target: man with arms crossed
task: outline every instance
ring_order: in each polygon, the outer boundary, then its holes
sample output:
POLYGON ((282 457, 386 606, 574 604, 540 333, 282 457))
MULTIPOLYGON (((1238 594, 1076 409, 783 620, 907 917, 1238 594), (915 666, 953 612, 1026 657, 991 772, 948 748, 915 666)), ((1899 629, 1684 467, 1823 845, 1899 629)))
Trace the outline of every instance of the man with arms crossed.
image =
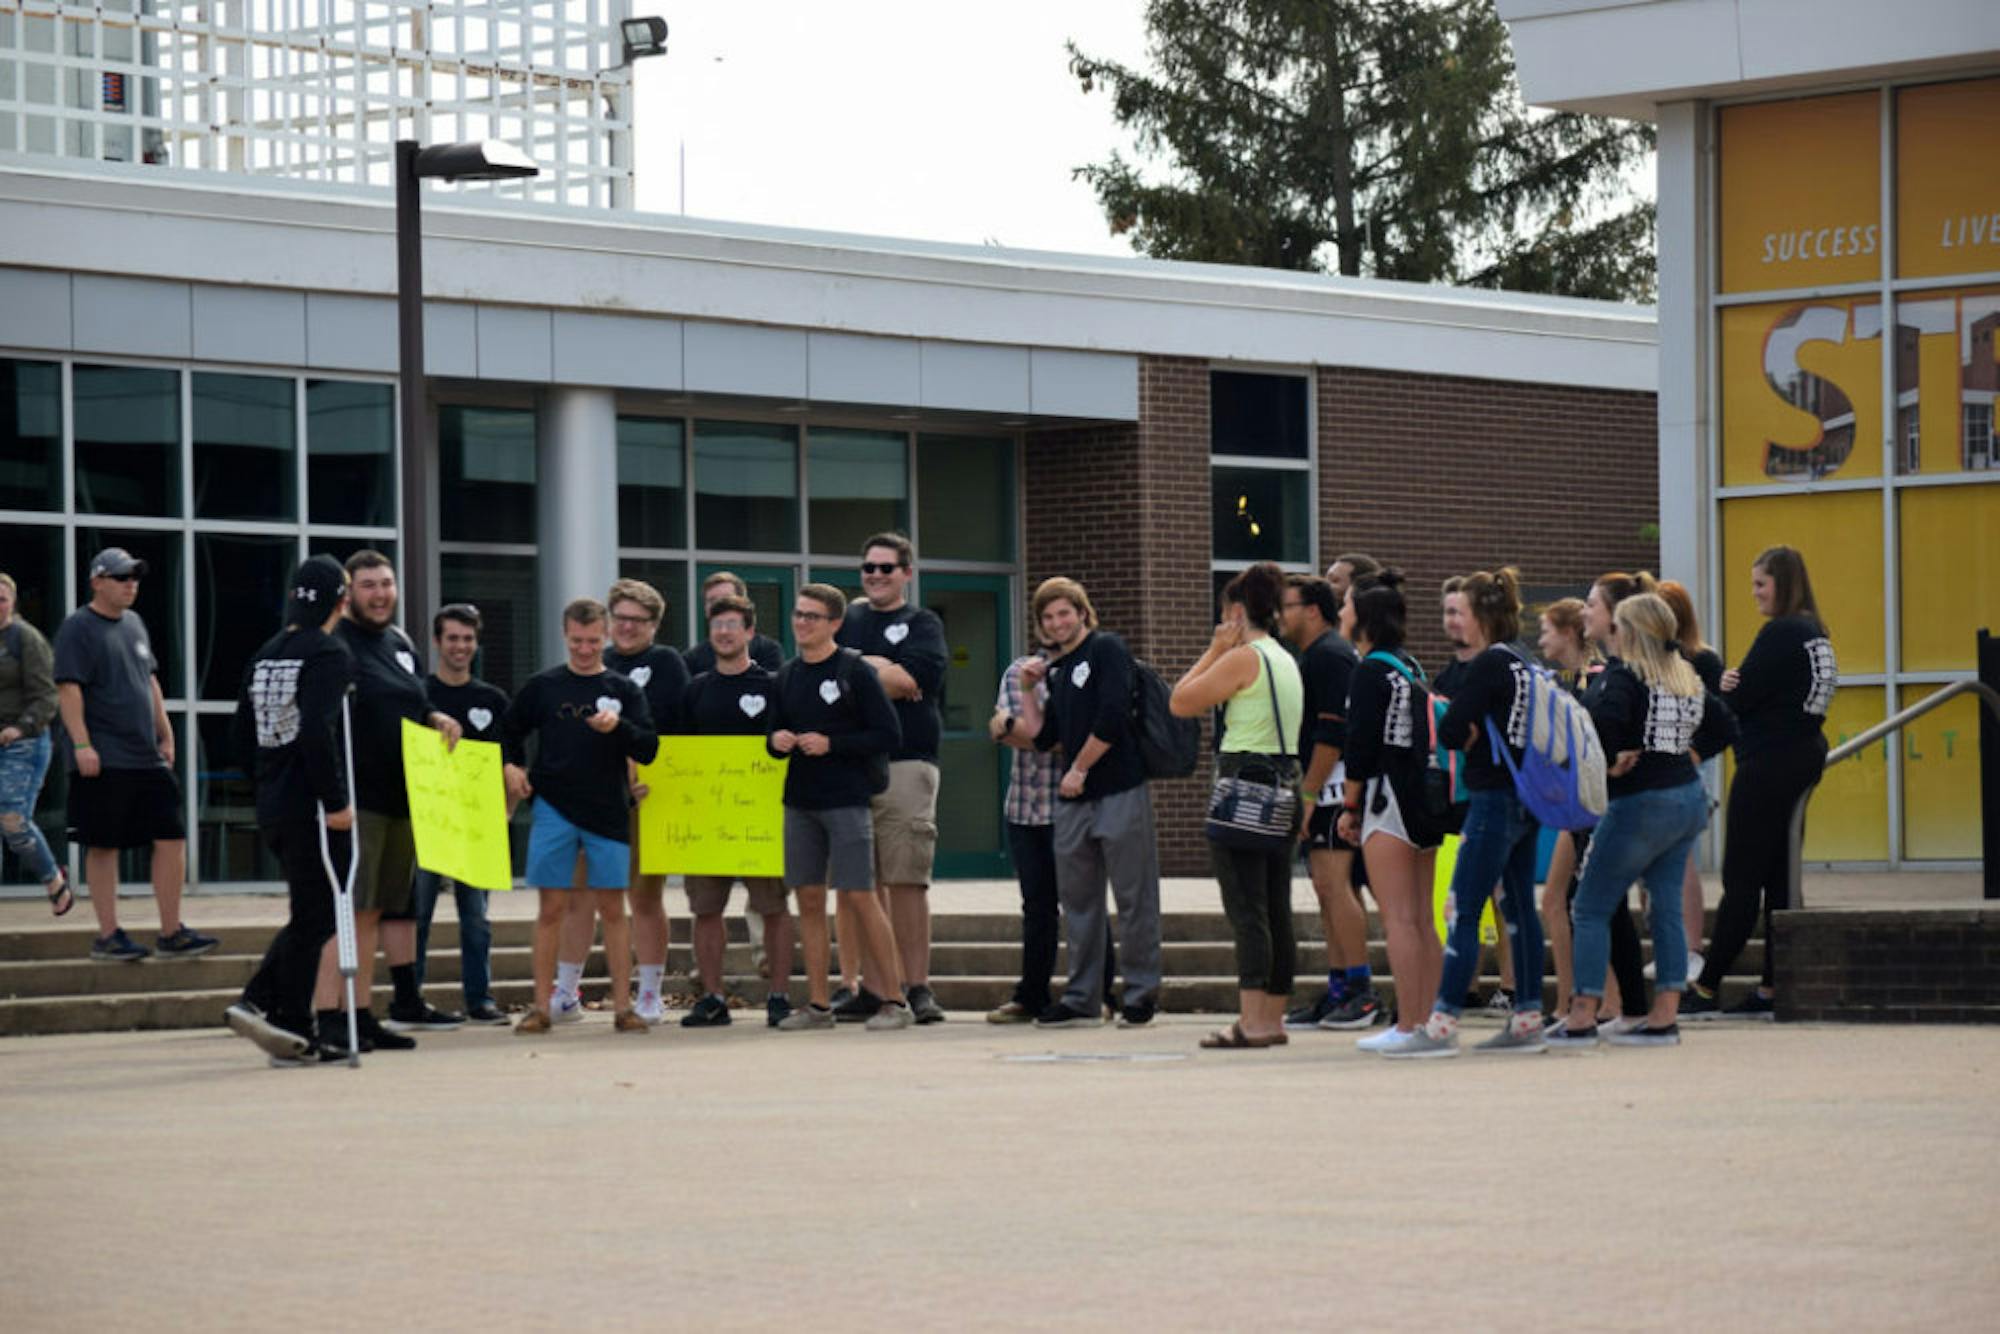
MULTIPOLYGON (((726 593, 709 601, 706 612, 714 669, 697 676, 687 689, 681 711, 686 735, 730 735, 765 736, 774 703, 775 678, 752 661, 748 649, 755 625, 755 607, 748 600, 726 593)), ((703 996, 681 1022, 684 1027, 724 1026, 732 1021, 723 991, 723 968, 726 940, 724 917, 734 875, 687 875, 684 880, 693 921, 693 944, 703 996)), ((760 918, 771 982, 765 1004, 767 1026, 778 1027, 790 1014, 791 926, 783 877, 743 877, 751 912, 760 918)))
POLYGON ((871 1030, 893 1030, 910 1026, 915 1018, 903 995, 894 930, 876 893, 871 804, 878 787, 876 773, 901 740, 896 714, 873 670, 855 652, 837 647, 833 636, 847 605, 844 594, 829 585, 812 583, 799 590, 791 617, 799 655, 781 668, 774 692, 776 705, 766 746, 773 755, 791 757, 785 780, 785 880, 798 894, 800 928, 811 1002, 779 1023, 784 1031, 828 1030, 836 1023, 830 1007, 830 943, 826 910, 826 891, 853 898, 857 925, 846 941, 861 952, 864 974, 882 983, 889 998, 865 1024, 871 1030))
POLYGON ((541 891, 533 945, 533 1006, 513 1030, 522 1037, 546 1033, 552 1028, 550 1005, 560 935, 574 899, 590 901, 605 924, 605 949, 617 1032, 645 1032, 649 1025, 630 1008, 630 935, 624 905, 631 864, 628 762, 649 763, 659 746, 643 691, 624 676, 604 667, 606 608, 594 599, 580 598, 564 607, 563 625, 567 662, 532 676, 513 699, 503 720, 508 794, 514 801, 535 797, 526 871, 527 882, 541 891), (525 743, 531 734, 540 741, 532 769, 526 768, 525 743), (575 888, 581 860, 583 888, 575 888))
POLYGON ((1161 968, 1160 888, 1152 804, 1129 718, 1135 678, 1132 656, 1118 636, 1099 631, 1087 594, 1079 582, 1056 576, 1037 587, 1032 606, 1044 638, 1059 654, 1053 663, 1035 658, 1022 667, 1021 723, 1044 751, 1061 746, 1066 760, 1054 816, 1058 885, 1067 930, 1069 973, 1065 993, 1036 1022, 1049 1027, 1102 1024, 1098 1003, 1105 984, 1105 881, 1116 899, 1125 979, 1119 1023, 1126 1027, 1149 1024, 1157 1007, 1161 968), (1038 701, 1035 686, 1047 678, 1047 709, 1038 701))
MULTIPOLYGON (((874 796, 871 806, 878 885, 894 927, 908 1002, 919 1024, 941 1023, 946 1017, 929 986, 930 910, 928 895, 937 838, 935 817, 939 782, 940 703, 947 657, 942 623, 934 612, 909 604, 906 591, 914 573, 913 545, 899 533, 880 533, 865 542, 860 573, 866 601, 848 606, 836 642, 863 655, 894 705, 903 740, 890 754, 888 790, 874 796)), ((864 983, 852 1001, 836 1010, 837 1019, 864 1020, 881 1005, 864 983)), ((853 903, 845 898, 838 903, 840 940, 853 938, 853 903)))
POLYGON ((151 879, 162 928, 155 947, 161 959, 193 958, 216 949, 217 939, 196 933, 179 918, 185 866, 185 835, 181 788, 174 775, 175 743, 145 625, 133 606, 148 567, 121 547, 100 551, 89 565, 90 601, 66 618, 55 636, 53 652, 59 711, 72 780, 67 807, 70 838, 85 849, 85 876, 99 929, 90 957, 103 962, 138 962, 154 952, 131 940, 117 922, 118 855, 125 848, 151 846, 151 879))
MULTIPOLYGON (((452 603, 443 608, 433 617, 433 637, 437 668, 425 681, 426 695, 433 708, 458 722, 466 739, 495 743, 501 740, 500 724, 509 700, 498 688, 473 676, 471 666, 477 654, 483 621, 477 608, 468 603, 452 603)), ((448 883, 453 891, 457 910, 462 988, 468 1021, 483 1024, 505 1024, 508 1019, 492 998, 490 963, 491 930, 488 912, 488 891, 470 887, 419 868, 414 881, 418 986, 424 984, 430 929, 438 899, 448 883)), ((415 1011, 392 1006, 389 1026, 420 1017, 415 1011)))

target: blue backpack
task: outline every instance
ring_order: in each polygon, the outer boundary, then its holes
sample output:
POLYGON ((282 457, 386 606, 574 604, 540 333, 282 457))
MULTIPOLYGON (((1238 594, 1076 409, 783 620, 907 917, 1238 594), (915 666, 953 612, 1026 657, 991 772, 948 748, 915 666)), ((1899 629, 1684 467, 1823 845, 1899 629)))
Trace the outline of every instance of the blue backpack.
POLYGON ((1550 673, 1516 653, 1528 670, 1528 734, 1522 760, 1517 764, 1501 739, 1504 730, 1489 716, 1486 727, 1495 759, 1510 771, 1519 800, 1544 827, 1563 830, 1590 829, 1600 820, 1608 804, 1606 757, 1594 723, 1580 701, 1550 673))

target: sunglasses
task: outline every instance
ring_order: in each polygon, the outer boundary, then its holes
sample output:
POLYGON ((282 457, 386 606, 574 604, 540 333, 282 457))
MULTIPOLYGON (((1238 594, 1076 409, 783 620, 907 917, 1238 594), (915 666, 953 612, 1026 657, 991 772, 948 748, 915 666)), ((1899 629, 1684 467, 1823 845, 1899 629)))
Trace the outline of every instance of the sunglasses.
POLYGON ((865 562, 860 565, 861 572, 865 575, 884 575, 893 573, 903 567, 896 563, 883 563, 865 562))
POLYGON ((116 582, 138 582, 141 577, 137 572, 121 574, 106 574, 101 576, 116 582))

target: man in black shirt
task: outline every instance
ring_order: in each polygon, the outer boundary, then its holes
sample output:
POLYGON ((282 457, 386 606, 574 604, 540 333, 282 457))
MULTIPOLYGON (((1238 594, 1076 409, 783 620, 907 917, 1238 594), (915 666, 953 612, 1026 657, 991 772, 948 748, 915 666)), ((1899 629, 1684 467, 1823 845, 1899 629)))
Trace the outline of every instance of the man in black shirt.
MULTIPOLYGON (((750 601, 748 587, 742 578, 730 571, 717 570, 703 580, 704 618, 720 598, 732 597, 750 601)), ((783 648, 777 640, 758 632, 749 637, 748 654, 751 661, 766 672, 775 674, 783 662, 783 648)), ((683 656, 690 678, 714 670, 716 660, 713 645, 704 636, 687 649, 683 656)))
POLYGON ((1160 890, 1152 804, 1131 724, 1133 657, 1117 636, 1099 630, 1085 589, 1073 580, 1055 576, 1037 588, 1032 605, 1045 642, 1055 647, 1056 660, 1032 659, 1022 667, 1022 723, 1043 751, 1061 747, 1068 765, 1060 782, 1054 820, 1058 881, 1069 950, 1069 973, 1065 993, 1036 1022, 1051 1027, 1100 1024, 1105 962, 1105 881, 1116 898, 1125 984, 1121 999, 1120 1026, 1145 1025, 1156 1011, 1160 981, 1160 890), (1037 701, 1034 686, 1047 678, 1047 709, 1037 701))
MULTIPOLYGON (((865 542, 860 573, 866 600, 848 606, 836 642, 863 655, 894 705, 903 737, 889 757, 889 788, 873 797, 871 808, 878 885, 889 906, 909 1003, 920 1025, 941 1022, 946 1018, 929 985, 930 925, 929 889, 937 839, 936 812, 939 783, 940 706, 947 656, 942 622, 935 613, 908 602, 907 590, 914 573, 914 547, 899 533, 880 533, 865 542)), ((864 1019, 880 1004, 864 984, 849 1005, 837 1008, 837 1017, 864 1019)), ((839 901, 839 938, 847 940, 854 929, 851 898, 839 901)))
MULTIPOLYGON (((685 735, 766 735, 776 679, 752 660, 747 649, 755 626, 755 607, 747 600, 726 593, 707 602, 707 619, 714 669, 695 677, 687 690, 681 712, 685 735)), ((681 1022, 684 1027, 722 1026, 732 1022, 722 986, 726 938, 724 914, 736 876, 690 874, 684 879, 693 922, 693 945, 703 996, 681 1022)), ((760 918, 770 985, 766 1000, 766 1026, 777 1027, 791 1012, 788 990, 792 955, 791 926, 783 877, 743 877, 751 912, 760 918)))
MULTIPOLYGON (((649 583, 630 578, 615 581, 607 596, 612 644, 604 654, 604 666, 627 677, 644 693, 657 735, 670 735, 679 730, 679 716, 690 675, 680 653, 654 641, 666 610, 665 598, 649 583)), ((633 939, 639 974, 638 1016, 650 1025, 664 1019, 662 986, 669 945, 669 925, 662 901, 666 876, 641 873, 638 864, 637 801, 646 793, 633 774, 633 800, 628 836, 632 850, 629 896, 633 939)), ((575 914, 566 929, 560 958, 580 970, 590 948, 589 919, 575 914), (573 934, 579 921, 586 927, 581 936, 573 934)), ((555 1003, 567 1009, 571 1000, 567 995, 555 1003)))
MULTIPOLYGON (((452 1027, 452 1018, 425 1005, 416 981, 416 933, 412 898, 415 855, 402 752, 402 722, 406 719, 434 727, 454 746, 463 730, 455 720, 432 708, 425 693, 422 668, 414 644, 396 623, 398 588, 394 567, 383 553, 366 548, 348 557, 349 605, 335 633, 353 656, 356 680, 351 704, 359 857, 354 896, 358 974, 354 985, 363 1000, 371 995, 377 936, 391 966, 395 1007, 431 1026, 452 1027)), ((379 1023, 368 1008, 361 1009, 358 1028, 363 1042, 381 1050, 414 1047, 415 1041, 379 1023)), ((337 1044, 345 1057, 346 1029, 341 1015, 321 1010, 319 1041, 324 1049, 337 1044)), ((335 951, 330 943, 322 960, 322 981, 337 975, 335 951)))
POLYGON ((513 699, 502 722, 509 797, 535 800, 526 868, 526 881, 541 891, 533 948, 534 1007, 514 1028, 517 1035, 543 1034, 551 1030, 550 1002, 564 917, 595 912, 603 921, 616 1031, 645 1032, 648 1026, 630 1007, 630 931, 624 908, 631 862, 629 762, 648 763, 657 755, 658 740, 643 692, 627 678, 604 667, 606 608, 595 599, 579 598, 565 606, 563 623, 567 662, 532 676, 513 699), (532 734, 540 744, 529 769, 526 741, 532 734))
POLYGON ((323 980, 315 996, 322 951, 336 934, 334 873, 348 865, 353 817, 346 780, 340 704, 353 679, 352 656, 332 634, 346 608, 347 574, 335 558, 323 554, 305 561, 294 574, 283 629, 259 649, 243 675, 232 731, 233 748, 253 772, 259 830, 279 862, 289 891, 289 917, 270 943, 257 972, 225 1015, 226 1025, 270 1054, 273 1064, 295 1064, 313 1058, 315 1008, 335 1009, 339 990, 323 980))
POLYGON ((894 1030, 915 1023, 905 1000, 893 927, 876 893, 870 800, 886 783, 886 759, 901 740, 897 717, 873 670, 855 652, 837 647, 833 635, 847 604, 843 593, 829 585, 812 583, 799 590, 791 617, 799 655, 780 668, 767 747, 773 755, 792 757, 785 777, 785 880, 798 894, 800 931, 808 972, 810 1005, 787 1016, 778 1026, 785 1031, 827 1029, 835 1022, 830 1006, 827 890, 855 899, 857 928, 844 944, 860 948, 865 975, 881 981, 886 993, 883 1005, 865 1024, 871 1030, 894 1030))
MULTIPOLYGON (((471 666, 478 652, 482 618, 477 608, 468 603, 452 603, 441 609, 432 619, 437 668, 425 681, 427 698, 434 709, 458 721, 466 739, 496 743, 501 739, 500 724, 509 700, 498 688, 473 676, 471 666)), ((418 985, 424 982, 429 934, 437 902, 447 883, 454 894, 458 922, 462 989, 466 1006, 465 1017, 476 1024, 504 1024, 508 1020, 493 999, 490 988, 491 930, 488 913, 488 892, 452 881, 419 867, 414 880, 418 985)), ((392 1006, 390 1028, 406 1022, 414 1026, 423 1019, 420 1012, 392 1006)))

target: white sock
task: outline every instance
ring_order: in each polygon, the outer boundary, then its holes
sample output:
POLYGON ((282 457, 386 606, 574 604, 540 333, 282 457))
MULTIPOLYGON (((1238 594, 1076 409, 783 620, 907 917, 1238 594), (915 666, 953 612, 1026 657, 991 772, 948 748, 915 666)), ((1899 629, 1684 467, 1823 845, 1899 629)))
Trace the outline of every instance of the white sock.
POLYGON ((639 989, 642 994, 658 994, 662 989, 664 965, 642 965, 638 965, 639 989))
POLYGON ((555 988, 563 995, 573 997, 577 995, 584 966, 582 963, 571 963, 559 961, 557 965, 555 988))
POLYGON ((1458 1026, 1457 1017, 1440 1010, 1434 1010, 1427 1020, 1424 1030, 1432 1039, 1443 1040, 1454 1035, 1458 1026))

